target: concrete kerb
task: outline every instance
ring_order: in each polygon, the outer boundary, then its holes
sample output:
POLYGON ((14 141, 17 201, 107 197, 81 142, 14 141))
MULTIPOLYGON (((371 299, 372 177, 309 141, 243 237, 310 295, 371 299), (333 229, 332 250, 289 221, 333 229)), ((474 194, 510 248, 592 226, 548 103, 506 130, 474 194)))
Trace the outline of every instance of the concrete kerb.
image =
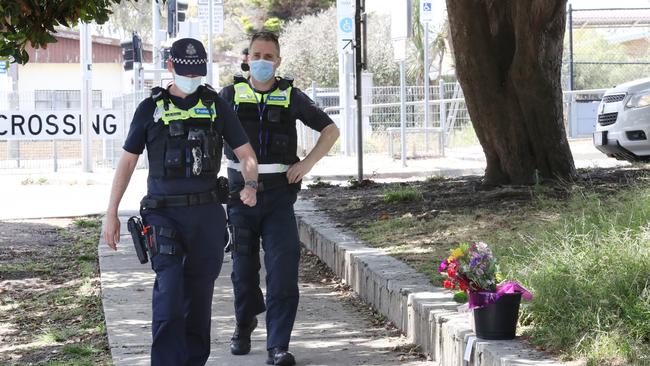
POLYGON ((545 354, 531 349, 518 340, 508 341, 493 341, 477 340, 472 346, 472 360, 468 363, 463 359, 469 339, 475 334, 472 329, 470 313, 459 313, 450 293, 431 285, 428 279, 405 264, 389 256, 384 250, 367 247, 352 234, 338 228, 331 222, 318 215, 318 210, 309 202, 299 200, 295 207, 300 239, 304 246, 314 253, 324 262, 362 298, 399 327, 413 343, 420 345, 423 351, 441 366, 463 366, 467 365, 484 366, 539 365, 573 365, 577 363, 557 363, 545 354))

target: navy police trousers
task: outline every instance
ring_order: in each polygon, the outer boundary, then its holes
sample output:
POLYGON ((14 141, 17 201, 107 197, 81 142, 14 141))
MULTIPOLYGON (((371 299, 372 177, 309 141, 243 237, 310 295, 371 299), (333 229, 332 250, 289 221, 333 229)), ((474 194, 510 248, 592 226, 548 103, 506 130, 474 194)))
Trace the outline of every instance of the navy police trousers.
POLYGON ((152 330, 151 365, 155 366, 162 365, 204 365, 210 353, 211 306, 215 281, 222 267, 225 231, 225 214, 222 205, 215 203, 184 207, 171 207, 159 209, 146 209, 141 212, 146 225, 161 226, 175 230, 179 235, 174 239, 164 236, 156 236, 159 245, 170 246, 181 249, 174 255, 158 253, 151 259, 152 267, 156 274, 153 291, 152 305, 153 309, 152 330))
POLYGON ((288 347, 296 315, 299 300, 298 279, 298 269, 300 254, 297 226, 293 206, 296 200, 296 190, 290 186, 281 186, 257 193, 257 206, 249 207, 240 203, 228 206, 229 221, 233 227, 233 270, 231 277, 234 289, 236 318, 238 324, 248 325, 256 315, 266 311, 267 349, 275 347, 288 347), (266 272, 266 305, 260 286, 260 239, 264 254, 264 260, 266 272))

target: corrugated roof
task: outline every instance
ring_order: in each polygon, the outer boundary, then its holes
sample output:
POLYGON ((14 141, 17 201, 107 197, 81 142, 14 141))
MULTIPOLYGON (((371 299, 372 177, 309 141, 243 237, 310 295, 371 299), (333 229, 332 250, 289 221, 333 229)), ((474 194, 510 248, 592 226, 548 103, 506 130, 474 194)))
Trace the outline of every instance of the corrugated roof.
POLYGON ((631 27, 650 26, 650 9, 634 9, 573 9, 572 16, 572 21, 574 28, 619 27, 631 27))
MULTIPOLYGON (((60 30, 54 35, 57 39, 57 43, 48 44, 46 48, 35 49, 29 45, 26 49, 29 55, 29 63, 79 63, 80 52, 79 37, 79 33, 75 31, 60 30)), ((93 63, 122 63, 120 41, 119 39, 96 36, 92 36, 92 53, 93 63)), ((143 44, 143 62, 152 62, 151 44, 143 44)))

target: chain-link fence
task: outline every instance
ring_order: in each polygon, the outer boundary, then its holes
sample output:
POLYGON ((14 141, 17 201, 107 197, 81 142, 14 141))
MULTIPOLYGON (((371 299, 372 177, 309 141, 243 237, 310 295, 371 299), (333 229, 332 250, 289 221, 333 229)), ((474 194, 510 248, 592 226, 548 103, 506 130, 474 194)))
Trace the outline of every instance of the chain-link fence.
POLYGON ((627 81, 650 76, 650 8, 624 9, 575 9, 569 7, 567 15, 567 34, 565 38, 565 46, 564 59, 565 65, 563 78, 565 90, 574 90, 608 88, 627 81))

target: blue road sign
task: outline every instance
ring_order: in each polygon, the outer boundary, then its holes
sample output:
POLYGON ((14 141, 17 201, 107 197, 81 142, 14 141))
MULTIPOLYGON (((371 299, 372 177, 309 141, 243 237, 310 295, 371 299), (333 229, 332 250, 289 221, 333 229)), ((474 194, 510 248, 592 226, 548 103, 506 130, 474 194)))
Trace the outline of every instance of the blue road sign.
POLYGON ((430 2, 427 2, 423 3, 423 11, 428 11, 426 12, 432 11, 432 4, 430 2))
POLYGON ((0 60, 0 74, 6 74, 7 72, 7 62, 2 60, 0 60))
POLYGON ((340 22, 340 28, 342 32, 346 33, 350 33, 353 31, 354 27, 353 20, 349 17, 345 17, 347 18, 342 18, 340 22))

